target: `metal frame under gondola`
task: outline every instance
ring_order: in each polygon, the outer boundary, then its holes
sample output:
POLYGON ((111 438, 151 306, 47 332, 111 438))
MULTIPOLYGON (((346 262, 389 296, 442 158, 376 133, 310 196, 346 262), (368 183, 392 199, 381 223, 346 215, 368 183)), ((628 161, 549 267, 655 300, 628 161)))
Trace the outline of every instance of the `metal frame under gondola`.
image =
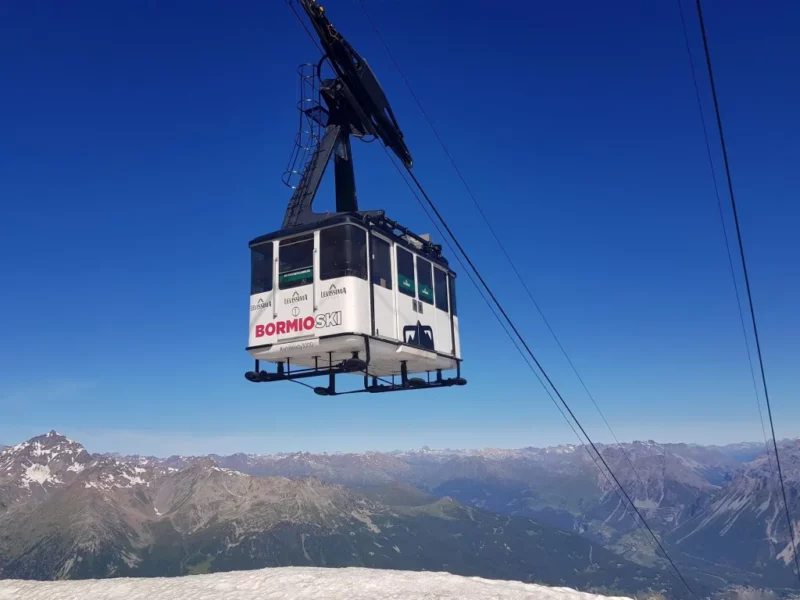
POLYGON ((429 371, 426 378, 410 377, 403 362, 398 382, 393 375, 390 380, 369 374, 370 355, 370 337, 364 334, 365 348, 365 361, 360 357, 358 352, 354 352, 351 358, 334 365, 330 359, 327 366, 318 366, 292 370, 291 361, 278 362, 274 373, 260 369, 260 360, 255 360, 255 369, 244 374, 247 380, 256 383, 287 381, 299 382, 303 379, 324 376, 328 376, 328 385, 324 387, 320 386, 309 386, 318 395, 329 396, 367 392, 372 393, 380 393, 410 390, 430 389, 466 385, 466 380, 461 377, 460 360, 457 364, 455 377, 444 378, 441 370, 436 370, 432 379, 429 371), (356 374, 363 373, 363 389, 338 391, 336 385, 336 376, 344 374, 356 374))

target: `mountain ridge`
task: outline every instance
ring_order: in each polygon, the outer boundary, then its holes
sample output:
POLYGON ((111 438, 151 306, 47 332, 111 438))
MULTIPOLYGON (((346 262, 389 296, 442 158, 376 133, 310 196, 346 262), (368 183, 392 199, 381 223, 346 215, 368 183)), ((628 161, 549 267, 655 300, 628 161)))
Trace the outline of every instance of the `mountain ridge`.
POLYGON ((56 434, 41 440, 30 441, 0 453, 0 464, 8 465, 0 476, 0 490, 24 488, 32 493, 19 495, 0 518, 0 578, 47 579, 176 575, 285 565, 356 566, 418 570, 442 570, 460 574, 562 585, 570 583, 583 589, 637 591, 653 587, 683 597, 668 573, 627 561, 578 535, 543 525, 525 517, 499 515, 461 504, 450 498, 410 496, 406 502, 393 492, 389 501, 314 478, 258 477, 218 465, 206 457, 181 467, 102 455, 89 455, 82 446, 56 434), (53 474, 46 482, 24 477, 35 460, 53 474), (68 457, 80 457, 81 469, 68 479, 65 475, 76 462, 68 457))
MULTIPOLYGON (((44 563, 49 577, 176 574, 290 563, 331 565, 331 556, 340 567, 350 564, 384 567, 427 568, 458 547, 460 559, 446 568, 481 573, 506 559, 488 549, 485 542, 523 549, 540 564, 550 564, 541 546, 514 537, 520 531, 542 531, 543 539, 553 540, 559 530, 574 537, 576 555, 605 547, 624 559, 624 572, 663 572, 666 567, 582 446, 569 445, 507 449, 418 449, 394 452, 245 454, 165 457, 88 453, 84 447, 52 431, 0 451, 0 526, 0 562, 8 572, 37 577, 44 563), (485 554, 465 562, 461 544, 474 539, 485 554), (426 551, 438 544, 440 539, 456 536, 459 542, 431 554, 426 551), (403 544, 389 544, 382 537, 390 530, 403 544), (187 553, 176 556, 169 546, 183 543, 187 553), (428 541, 406 548, 416 535, 428 541), (164 573, 157 565, 159 560, 172 566, 164 573), (77 533, 62 536, 65 523, 77 533)), ((649 441, 597 446, 640 510, 691 575, 704 584, 720 579, 733 583, 783 587, 791 578, 788 532, 771 474, 772 459, 764 452, 749 462, 740 458, 765 446, 751 442, 720 447, 649 441)), ((787 485, 793 504, 800 493, 800 442, 788 439, 779 445, 787 457, 787 485)), ((524 579, 532 566, 524 561, 510 570, 490 575, 524 579)), ((583 585, 594 585, 583 567, 567 577, 583 585)), ((603 555, 609 566, 613 555, 603 555)))

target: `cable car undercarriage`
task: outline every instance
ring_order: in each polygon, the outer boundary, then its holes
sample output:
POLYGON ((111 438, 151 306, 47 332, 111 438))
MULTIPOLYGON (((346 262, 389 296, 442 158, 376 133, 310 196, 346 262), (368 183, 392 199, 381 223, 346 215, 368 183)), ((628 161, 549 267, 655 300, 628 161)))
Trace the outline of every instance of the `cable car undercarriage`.
POLYGON ((291 361, 278 362, 276 372, 260 371, 260 361, 255 359, 255 370, 247 372, 245 376, 249 381, 257 383, 281 381, 294 381, 300 384, 302 379, 328 375, 328 383, 326 387, 309 385, 316 394, 326 396, 367 392, 374 393, 447 387, 466 384, 466 380, 460 377, 460 361, 456 368, 457 376, 450 378, 443 378, 441 370, 437 370, 432 380, 430 371, 425 378, 410 377, 405 363, 401 363, 399 382, 393 374, 390 379, 369 375, 369 341, 367 338, 365 360, 360 359, 358 352, 354 352, 352 358, 334 364, 331 356, 328 357, 328 366, 316 366, 312 368, 291 369, 291 361), (359 374, 363 374, 363 389, 350 390, 339 393, 336 388, 336 376, 342 374, 359 374))

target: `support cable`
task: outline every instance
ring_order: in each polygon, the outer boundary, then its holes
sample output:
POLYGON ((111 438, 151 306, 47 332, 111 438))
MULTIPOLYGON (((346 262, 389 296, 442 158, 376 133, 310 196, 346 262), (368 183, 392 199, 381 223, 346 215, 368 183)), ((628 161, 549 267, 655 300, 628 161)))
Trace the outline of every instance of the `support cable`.
POLYGON ((406 166, 407 172, 438 219, 479 281, 502 315, 504 319, 519 340, 522 345, 567 412, 575 423, 615 482, 626 499, 673 568, 678 577, 693 596, 693 590, 681 573, 655 533, 649 525, 597 447, 535 355, 502 305, 460 243, 414 173, 406 166))
MULTIPOLYGON (((589 444, 627 501, 674 570, 680 580, 693 596, 693 590, 679 570, 656 535, 630 497, 597 447, 536 357, 519 331, 479 271, 476 267, 423 187, 412 171, 406 167, 406 171, 439 221, 474 274, 502 316, 538 369, 546 381, 589 444)), ((454 253, 467 274, 470 272, 455 252, 454 253)), ((446 235, 437 227, 439 232, 446 241, 446 235)))
POLYGON ((325 57, 327 57, 327 55, 323 48, 320 45, 317 39, 311 32, 305 22, 297 11, 295 7, 295 0, 285 0, 287 4, 307 34, 321 54, 325 57))
POLYGON ((677 0, 690 69, 700 118, 709 165, 709 168, 713 183, 721 226, 726 248, 727 257, 734 289, 740 322, 749 365, 750 373, 767 454, 770 453, 761 404, 750 345, 748 338, 744 315, 744 310, 742 304, 736 277, 732 251, 725 221, 723 208, 711 150, 708 131, 703 109, 696 71, 691 49, 684 12, 682 6, 682 0, 677 0))
MULTIPOLYGON (((693 590, 681 573, 678 568, 621 483, 597 447, 536 357, 479 271, 476 267, 419 181, 410 168, 405 167, 408 174, 447 233, 499 311, 503 318, 520 342, 546 381, 589 444, 597 457, 610 475, 617 487, 670 564, 678 578, 693 596, 693 590)), ((305 29, 316 45, 316 41, 303 23, 305 29)), ((290 3, 293 13, 302 21, 290 3)), ((547 389, 543 381, 539 379, 541 384, 547 389)), ((439 230, 444 239, 444 234, 439 230)))
POLYGON ((800 580, 800 563, 798 559, 793 522, 789 508, 776 438, 764 364, 746 260, 737 208, 733 186, 730 166, 723 129, 723 125, 719 105, 702 8, 700 0, 696 0, 696 9, 702 37, 707 68, 724 162, 728 189, 733 213, 749 308, 756 346, 761 378, 771 431, 778 475, 784 502, 785 514, 788 526, 796 572, 800 580))
POLYGON ((523 351, 519 343, 488 298, 485 293, 452 245, 422 200, 414 187, 408 180, 387 149, 383 147, 389 160, 395 168, 444 242, 469 279, 528 367, 534 375, 556 408, 575 435, 580 446, 584 448, 613 491, 615 492, 626 513, 638 527, 658 557, 658 550, 638 519, 630 511, 629 505, 613 482, 608 473, 601 465, 574 425, 523 351))
POLYGON ((647 494, 647 485, 632 462, 629 454, 623 446, 577 368, 543 312, 506 248, 488 218, 445 143, 414 90, 410 82, 365 6, 362 0, 357 0, 361 8, 410 93, 457 175, 480 215, 526 293, 569 365, 624 457, 632 471, 642 486, 643 493, 647 494))

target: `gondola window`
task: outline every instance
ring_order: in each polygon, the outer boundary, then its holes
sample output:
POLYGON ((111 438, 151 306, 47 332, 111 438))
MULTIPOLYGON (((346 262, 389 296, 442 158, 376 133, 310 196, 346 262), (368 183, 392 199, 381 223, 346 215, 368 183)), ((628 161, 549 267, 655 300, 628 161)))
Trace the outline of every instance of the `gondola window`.
POLYGON ((372 256, 371 275, 372 284, 391 290, 392 288, 391 259, 391 245, 383 239, 373 236, 371 237, 371 254, 372 256))
POLYGON ((344 225, 320 230, 320 280, 326 280, 348 276, 353 276, 367 280, 367 264, 366 231, 353 225, 344 225))
POLYGON ((416 297, 416 290, 414 272, 414 262, 412 253, 398 247, 397 252, 398 288, 401 293, 412 297, 416 297))
POLYGON ((447 312, 449 307, 448 297, 447 274, 440 269, 434 267, 434 285, 435 305, 437 309, 447 312))
POLYGON ((273 245, 271 242, 252 248, 251 253, 251 295, 259 294, 272 290, 273 284, 273 245))
POLYGON ((416 260, 417 264, 417 276, 419 299, 428 304, 434 304, 433 276, 432 271, 432 266, 430 262, 417 256, 416 260))
POLYGON ((299 237, 281 241, 279 249, 279 289, 290 289, 309 284, 313 282, 313 267, 314 245, 313 233, 299 237))

